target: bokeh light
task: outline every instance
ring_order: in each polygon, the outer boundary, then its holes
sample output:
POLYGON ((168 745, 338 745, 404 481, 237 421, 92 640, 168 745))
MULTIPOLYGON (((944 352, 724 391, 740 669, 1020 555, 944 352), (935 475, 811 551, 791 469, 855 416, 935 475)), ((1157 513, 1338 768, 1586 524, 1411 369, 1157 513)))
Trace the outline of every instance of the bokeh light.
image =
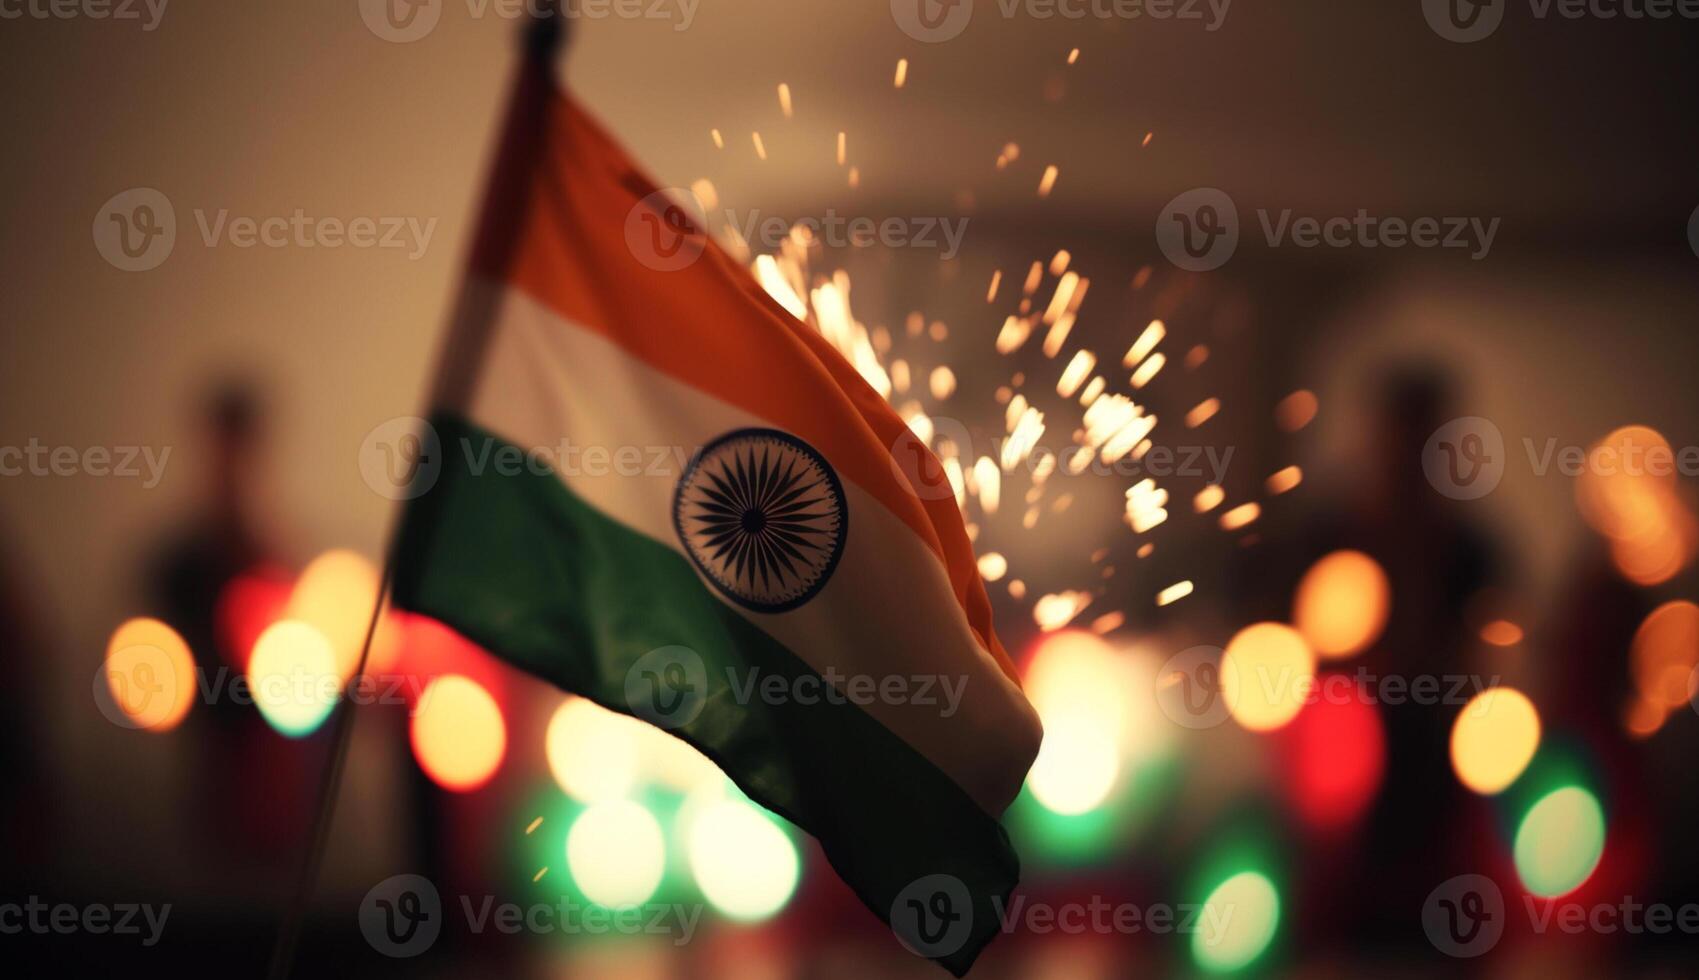
POLYGON ((1699 662, 1699 606, 1690 601, 1678 600, 1660 606, 1647 616, 1637 631, 1631 646, 1631 669, 1640 697, 1654 705, 1666 709, 1679 707, 1688 700, 1690 678, 1699 662))
POLYGON ((133 618, 122 623, 113 633, 108 643, 103 669, 106 685, 115 706, 135 728, 163 733, 175 728, 187 714, 198 690, 196 669, 188 645, 175 630, 160 620, 149 618, 133 618))
POLYGON ((1315 659, 1303 636, 1287 625, 1269 622, 1246 627, 1232 638, 1221 661, 1221 692, 1230 715, 1243 727, 1254 732, 1274 731, 1289 723, 1309 699, 1314 681, 1315 659))
POLYGON ((641 804, 628 800, 611 800, 592 805, 578 816, 567 834, 566 855, 573 880, 590 901, 614 910, 644 903, 655 893, 665 871, 665 845, 661 828, 655 817, 641 804))
POLYGON ((1090 633, 1072 630, 1054 633, 1041 640, 1029 664, 1025 682, 1026 693, 1044 725, 1044 738, 1026 783, 1039 803, 1057 814, 1074 815, 1088 812, 1103 803, 1113 790, 1121 771, 1121 749, 1129 715, 1127 687, 1113 681, 1124 671, 1114 652, 1104 640, 1090 633))
POLYGON ((1527 769, 1541 742, 1541 722, 1536 708, 1524 694, 1512 688, 1499 686, 1480 692, 1462 709, 1453 725, 1450 741, 1450 751, 1453 767, 1460 781, 1472 791, 1485 795, 1497 794, 1511 785, 1527 769))
POLYGON ((1559 897, 1577 889, 1591 876, 1603 855, 1606 827, 1603 812, 1595 796, 1581 787, 1571 785, 1556 790, 1543 797, 1530 808, 1516 833, 1513 852, 1516 869, 1525 888, 1534 895, 1547 898, 1559 897))
POLYGON ((1388 579, 1378 563, 1366 554, 1356 551, 1338 551, 1324 557, 1311 567, 1299 583, 1294 602, 1293 622, 1316 653, 1323 658, 1345 658, 1361 652, 1377 640, 1385 627, 1391 599, 1388 579))
POLYGON ((1318 688, 1324 695, 1304 708, 1283 735, 1291 759, 1290 778, 1286 786, 1295 809, 1309 826, 1325 830, 1347 825, 1363 813, 1380 787, 1386 768, 1385 729, 1378 710, 1348 676, 1335 674, 1318 677, 1318 688))
POLYGON ((1247 870, 1235 874, 1219 884, 1208 896, 1199 915, 1197 931, 1192 934, 1191 948, 1197 964, 1208 972, 1225 973, 1241 970, 1257 960, 1268 948, 1277 934, 1280 918, 1280 898, 1276 888, 1266 875, 1254 870, 1247 870))
POLYGON ((564 792, 581 802, 594 803, 624 798, 630 793, 637 779, 641 722, 613 712, 583 698, 569 697, 556 710, 549 721, 545 738, 546 757, 551 774, 564 792))
POLYGON ((1485 624, 1482 628, 1480 634, 1482 640, 1490 645, 1500 647, 1510 647, 1521 643, 1524 638, 1524 632, 1520 626, 1513 622, 1502 619, 1497 619, 1485 624))
POLYGON ((422 769, 439 787, 464 793, 484 785, 499 768, 507 747, 506 725, 500 706, 487 690, 471 679, 460 675, 446 675, 432 680, 422 693, 411 721, 410 735, 414 753, 422 769))
MULTIPOLYGON (((343 548, 322 553, 308 565, 296 583, 284 614, 286 618, 306 623, 317 629, 329 642, 335 655, 337 674, 345 681, 354 674, 369 627, 380 586, 380 573, 372 562, 358 553, 343 548)), ((372 644, 367 667, 368 671, 384 671, 394 665, 400 647, 401 629, 387 609, 372 644)))
POLYGON ((1676 460, 1667 438, 1651 428, 1636 425, 1617 429, 1591 447, 1576 486, 1576 503, 1582 515, 1595 530, 1609 539, 1611 555, 1620 573, 1630 581, 1643 586, 1659 585, 1673 577, 1692 560, 1699 526, 1676 492, 1676 460))
POLYGON ((279 565, 266 564, 256 567, 233 578, 225 585, 218 598, 214 613, 219 653, 238 671, 245 672, 254 646, 265 629, 285 617, 295 578, 289 570, 279 565))
POLYGON ((735 797, 712 803, 693 818, 689 832, 688 854, 691 871, 704 896, 719 912, 737 921, 749 923, 765 920, 783 909, 796 889, 800 868, 798 852, 790 837, 768 814, 735 797))
POLYGON ((285 620, 268 627, 256 643, 249 661, 247 677, 256 705, 267 722, 277 731, 291 737, 303 737, 315 731, 327 717, 337 701, 341 684, 334 652, 325 637, 314 627, 298 621, 285 620))

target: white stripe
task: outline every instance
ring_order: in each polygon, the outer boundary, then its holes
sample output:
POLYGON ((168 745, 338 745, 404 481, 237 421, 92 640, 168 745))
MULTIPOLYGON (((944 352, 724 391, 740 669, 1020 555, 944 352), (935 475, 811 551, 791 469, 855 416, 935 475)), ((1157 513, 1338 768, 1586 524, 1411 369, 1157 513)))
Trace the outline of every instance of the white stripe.
MULTIPOLYGON (((1037 744, 1037 718, 1022 694, 976 640, 954 595, 942 562, 908 527, 862 487, 843 481, 850 526, 838 566, 816 597, 793 611, 767 615, 730 603, 704 578, 704 587, 825 676, 908 679, 909 697, 876 697, 863 708, 953 779, 994 816, 1015 797, 1037 744), (961 694, 952 715, 945 685, 961 694), (919 703, 923 683, 933 704, 919 703)), ((573 493, 611 518, 683 555, 670 515, 676 482, 694 451, 728 431, 754 426, 784 429, 671 377, 623 351, 598 333, 574 325, 515 289, 485 285, 505 292, 498 302, 470 405, 461 407, 471 420, 519 447, 540 450, 559 463, 556 473, 573 493), (592 452, 561 453, 567 438, 571 446, 592 452)), ((849 694, 866 689, 840 684, 849 694)))

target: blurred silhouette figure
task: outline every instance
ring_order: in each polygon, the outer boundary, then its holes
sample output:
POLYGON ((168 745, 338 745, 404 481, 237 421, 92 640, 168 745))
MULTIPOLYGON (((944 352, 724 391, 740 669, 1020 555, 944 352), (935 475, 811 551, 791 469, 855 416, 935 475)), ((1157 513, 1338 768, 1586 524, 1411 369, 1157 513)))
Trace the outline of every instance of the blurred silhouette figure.
POLYGON ((1357 895, 1384 895, 1387 901, 1357 902, 1363 933, 1396 949, 1426 943, 1421 916, 1422 904, 1434 887, 1456 875, 1486 871, 1477 858, 1476 800, 1458 781, 1449 758, 1450 731, 1463 703, 1452 703, 1495 681, 1491 676, 1474 676, 1470 659, 1475 630, 1469 616, 1471 599, 1499 583, 1502 573, 1494 544, 1466 515, 1468 506, 1439 493, 1427 479, 1422 456, 1432 434, 1456 415, 1450 379, 1436 367, 1408 367, 1389 370, 1372 407, 1370 462, 1364 484, 1347 508, 1337 547, 1354 547, 1376 558, 1389 577, 1392 599, 1386 630, 1378 644, 1363 655, 1364 665, 1376 676, 1438 677, 1442 704, 1385 698, 1380 707, 1387 734, 1387 779, 1369 816, 1365 841, 1369 860, 1359 862, 1357 895), (1459 690, 1456 680, 1468 676, 1474 682, 1459 690))
POLYGON ((260 515, 259 488, 268 432, 262 400, 252 385, 230 381, 214 389, 202 405, 200 442, 207 461, 206 480, 189 521, 158 549, 150 567, 151 607, 183 636, 193 652, 203 692, 185 724, 203 754, 197 778, 203 838, 224 847, 222 870, 247 873, 258 867, 277 869, 288 867, 305 826, 313 755, 306 746, 271 731, 250 698, 238 695, 249 650, 232 649, 232 633, 221 624, 221 601, 232 582, 244 575, 267 575, 278 565, 260 515))
MULTIPOLYGON (((1270 607, 1285 609, 1294 584, 1317 559, 1340 549, 1360 550, 1384 569, 1392 598, 1384 632, 1370 649, 1331 668, 1353 675, 1361 669, 1385 730, 1386 773, 1374 801, 1357 830, 1323 840, 1304 878, 1311 905, 1300 916, 1314 944, 1356 954, 1373 950, 1422 958, 1438 956, 1423 931, 1422 906, 1432 889, 1454 875, 1484 871, 1477 847, 1478 804, 1451 771, 1449 731, 1462 705, 1453 703, 1454 679, 1471 674, 1471 600, 1500 579, 1499 564, 1491 538, 1468 518, 1468 506, 1438 493, 1423 471, 1423 452, 1432 434, 1454 416, 1450 381, 1442 371, 1428 367, 1394 366, 1380 373, 1360 413, 1365 426, 1344 488, 1295 527, 1296 536, 1273 554, 1262 553, 1255 573, 1270 607), (1414 678, 1437 677, 1439 697, 1414 698, 1410 693, 1414 678), (1402 688, 1388 689, 1384 683, 1395 677, 1402 688)), ((1471 696, 1478 688, 1471 682, 1458 696, 1471 696)))

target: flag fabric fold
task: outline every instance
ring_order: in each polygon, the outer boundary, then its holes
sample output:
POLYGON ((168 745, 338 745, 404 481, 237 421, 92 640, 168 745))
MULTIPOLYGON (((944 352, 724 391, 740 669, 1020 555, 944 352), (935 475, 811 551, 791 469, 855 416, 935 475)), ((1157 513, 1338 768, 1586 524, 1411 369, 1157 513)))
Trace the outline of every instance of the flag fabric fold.
POLYGON ((393 559, 396 604, 436 617, 500 657, 582 696, 664 727, 708 755, 754 800, 815 836, 838 874, 905 944, 961 976, 1000 927, 999 909, 1018 879, 1018 862, 998 818, 1018 790, 1039 746, 1039 724, 991 624, 990 608, 955 501, 923 445, 826 340, 767 296, 749 273, 713 244, 689 209, 661 192, 534 58, 523 71, 433 397, 431 455, 401 522, 393 559))

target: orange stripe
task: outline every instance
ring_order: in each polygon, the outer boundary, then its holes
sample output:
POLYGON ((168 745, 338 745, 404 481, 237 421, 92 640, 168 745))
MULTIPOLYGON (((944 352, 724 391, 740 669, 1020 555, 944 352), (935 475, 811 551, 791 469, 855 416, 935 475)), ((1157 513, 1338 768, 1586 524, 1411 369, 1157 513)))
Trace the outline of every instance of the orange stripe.
POLYGON ((596 331, 660 371, 789 430, 816 446, 832 463, 908 525, 945 564, 954 593, 979 641, 1018 685, 1018 675, 993 630, 990 604, 956 505, 934 460, 920 476, 894 466, 892 453, 930 462, 930 455, 891 408, 823 337, 775 303, 743 268, 710 241, 700 259, 681 271, 658 271, 638 261, 625 241, 626 218, 657 187, 571 98, 558 94, 547 109, 546 136, 517 228, 514 252, 493 264, 474 254, 474 271, 515 286, 568 319, 596 331))

